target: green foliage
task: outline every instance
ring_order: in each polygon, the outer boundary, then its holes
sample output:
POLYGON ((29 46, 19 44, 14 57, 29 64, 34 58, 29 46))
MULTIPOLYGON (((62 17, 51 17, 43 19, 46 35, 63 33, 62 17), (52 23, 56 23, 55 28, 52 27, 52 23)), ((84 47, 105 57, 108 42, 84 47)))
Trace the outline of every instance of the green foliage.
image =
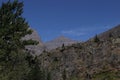
POLYGON ((109 38, 112 38, 113 36, 113 34, 111 33, 109 33, 109 38))
POLYGON ((45 80, 52 80, 51 75, 51 73, 49 71, 47 74, 47 79, 45 80))
POLYGON ((62 45, 62 48, 65 48, 64 42, 62 45))
POLYGON ((119 80, 120 78, 120 73, 118 72, 111 71, 107 71, 105 72, 101 72, 97 74, 95 74, 93 80, 119 80))
MULTIPOLYGON (((4 3, 2 3, 2 6, 0 8, 0 80, 33 80, 40 80, 42 79, 37 79, 41 77, 40 75, 43 74, 41 70, 40 69, 39 65, 36 60, 36 58, 35 58, 31 55, 29 51, 26 51, 25 46, 28 45, 35 45, 39 43, 37 41, 29 40, 25 40, 22 38, 26 36, 24 35, 28 35, 32 33, 32 31, 29 27, 28 23, 26 22, 25 18, 22 17, 23 9, 23 2, 18 2, 18 0, 14 0, 12 3, 10 0, 8 2, 4 3), (31 77, 31 79, 27 79, 30 77, 31 77)), ((43 78, 42 80, 44 80, 43 78)))
POLYGON ((61 53, 62 52, 65 50, 65 46, 63 42, 61 49, 61 53))
POLYGON ((33 41, 32 39, 28 40, 24 40, 23 43, 25 45, 31 45, 29 44, 33 45, 36 45, 40 42, 36 41, 33 41))
POLYGON ((94 37, 94 42, 98 43, 99 41, 100 43, 100 40, 97 35, 94 37))
POLYGON ((3 62, 5 61, 1 61, 0 66, 1 66, 0 75, 0 80, 22 80, 26 77, 24 76, 27 75, 30 69, 30 68, 27 61, 25 60, 25 56, 27 55, 23 54, 25 53, 21 51, 17 53, 20 55, 16 56, 14 56, 14 55, 12 56, 17 58, 12 58, 10 59, 12 60, 8 61, 3 62))
POLYGON ((45 80, 46 77, 45 74, 44 70, 40 69, 40 68, 37 57, 36 57, 32 60, 30 61, 32 61, 31 64, 31 69, 28 75, 27 80, 45 80))
POLYGON ((63 74, 62 72, 62 76, 63 80, 67 80, 66 70, 64 68, 63 74))

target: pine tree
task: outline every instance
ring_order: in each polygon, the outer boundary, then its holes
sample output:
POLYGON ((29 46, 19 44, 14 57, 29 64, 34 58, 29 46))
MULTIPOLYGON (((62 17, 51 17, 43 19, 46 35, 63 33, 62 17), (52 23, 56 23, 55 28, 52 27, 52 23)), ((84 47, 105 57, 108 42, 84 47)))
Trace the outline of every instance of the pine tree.
POLYGON ((100 40, 97 35, 94 37, 94 42, 98 43, 99 41, 100 43, 100 40))
POLYGON ((18 0, 14 0, 13 2, 9 0, 8 2, 4 3, 2 3, 2 6, 0 8, 0 80, 23 80, 24 76, 23 75, 27 74, 30 68, 29 69, 27 60, 25 61, 26 56, 28 55, 26 51, 25 50, 25 46, 28 45, 33 45, 37 44, 37 42, 32 40, 23 40, 22 38, 26 36, 24 35, 30 35, 32 32, 32 30, 30 29, 28 24, 25 19, 22 15, 23 11, 23 2, 18 2, 18 0))

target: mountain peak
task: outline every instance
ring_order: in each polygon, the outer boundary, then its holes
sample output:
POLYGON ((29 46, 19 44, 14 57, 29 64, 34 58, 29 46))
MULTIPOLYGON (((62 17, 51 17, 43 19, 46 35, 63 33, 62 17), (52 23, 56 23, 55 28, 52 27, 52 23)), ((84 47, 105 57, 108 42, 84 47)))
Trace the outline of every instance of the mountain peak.
POLYGON ((77 43, 77 41, 73 40, 70 39, 62 35, 63 36, 60 36, 53 40, 46 42, 45 45, 46 46, 48 50, 54 49, 58 47, 61 47, 63 44, 67 46, 67 45, 71 45, 72 44, 77 43))
POLYGON ((62 42, 67 41, 73 41, 73 40, 69 38, 62 35, 63 36, 60 36, 53 40, 54 41, 64 41, 62 42))
POLYGON ((64 38, 62 39, 66 38, 64 35, 62 35, 57 38, 64 38))

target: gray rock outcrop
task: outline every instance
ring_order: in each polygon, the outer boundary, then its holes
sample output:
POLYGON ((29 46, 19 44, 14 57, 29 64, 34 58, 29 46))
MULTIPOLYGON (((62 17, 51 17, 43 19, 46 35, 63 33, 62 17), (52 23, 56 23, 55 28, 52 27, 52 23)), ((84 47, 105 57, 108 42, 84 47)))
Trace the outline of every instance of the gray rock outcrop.
POLYGON ((42 52, 44 47, 43 43, 38 34, 35 30, 31 29, 33 30, 33 33, 31 35, 27 35, 23 38, 26 40, 29 40, 30 39, 38 41, 40 43, 37 45, 32 45, 26 46, 26 49, 30 50, 33 55, 38 55, 42 52))

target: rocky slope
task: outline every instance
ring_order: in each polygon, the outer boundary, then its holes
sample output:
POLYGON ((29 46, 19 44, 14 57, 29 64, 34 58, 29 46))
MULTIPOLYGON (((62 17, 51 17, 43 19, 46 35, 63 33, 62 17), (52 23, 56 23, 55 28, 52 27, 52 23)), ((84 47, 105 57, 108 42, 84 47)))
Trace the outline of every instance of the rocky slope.
POLYGON ((63 46, 50 51, 44 51, 39 57, 40 63, 39 63, 42 68, 46 70, 50 73, 52 80, 120 80, 120 39, 119 35, 120 30, 120 26, 118 26, 114 28, 109 30, 108 31, 101 34, 98 37, 99 40, 96 42, 95 38, 94 38, 83 43, 77 43, 70 46, 63 46), (112 33, 112 37, 111 35, 112 33))
POLYGON ((120 25, 118 25, 113 28, 109 30, 98 35, 100 39, 105 40, 109 39, 109 37, 118 38, 119 37, 120 39, 120 25))

